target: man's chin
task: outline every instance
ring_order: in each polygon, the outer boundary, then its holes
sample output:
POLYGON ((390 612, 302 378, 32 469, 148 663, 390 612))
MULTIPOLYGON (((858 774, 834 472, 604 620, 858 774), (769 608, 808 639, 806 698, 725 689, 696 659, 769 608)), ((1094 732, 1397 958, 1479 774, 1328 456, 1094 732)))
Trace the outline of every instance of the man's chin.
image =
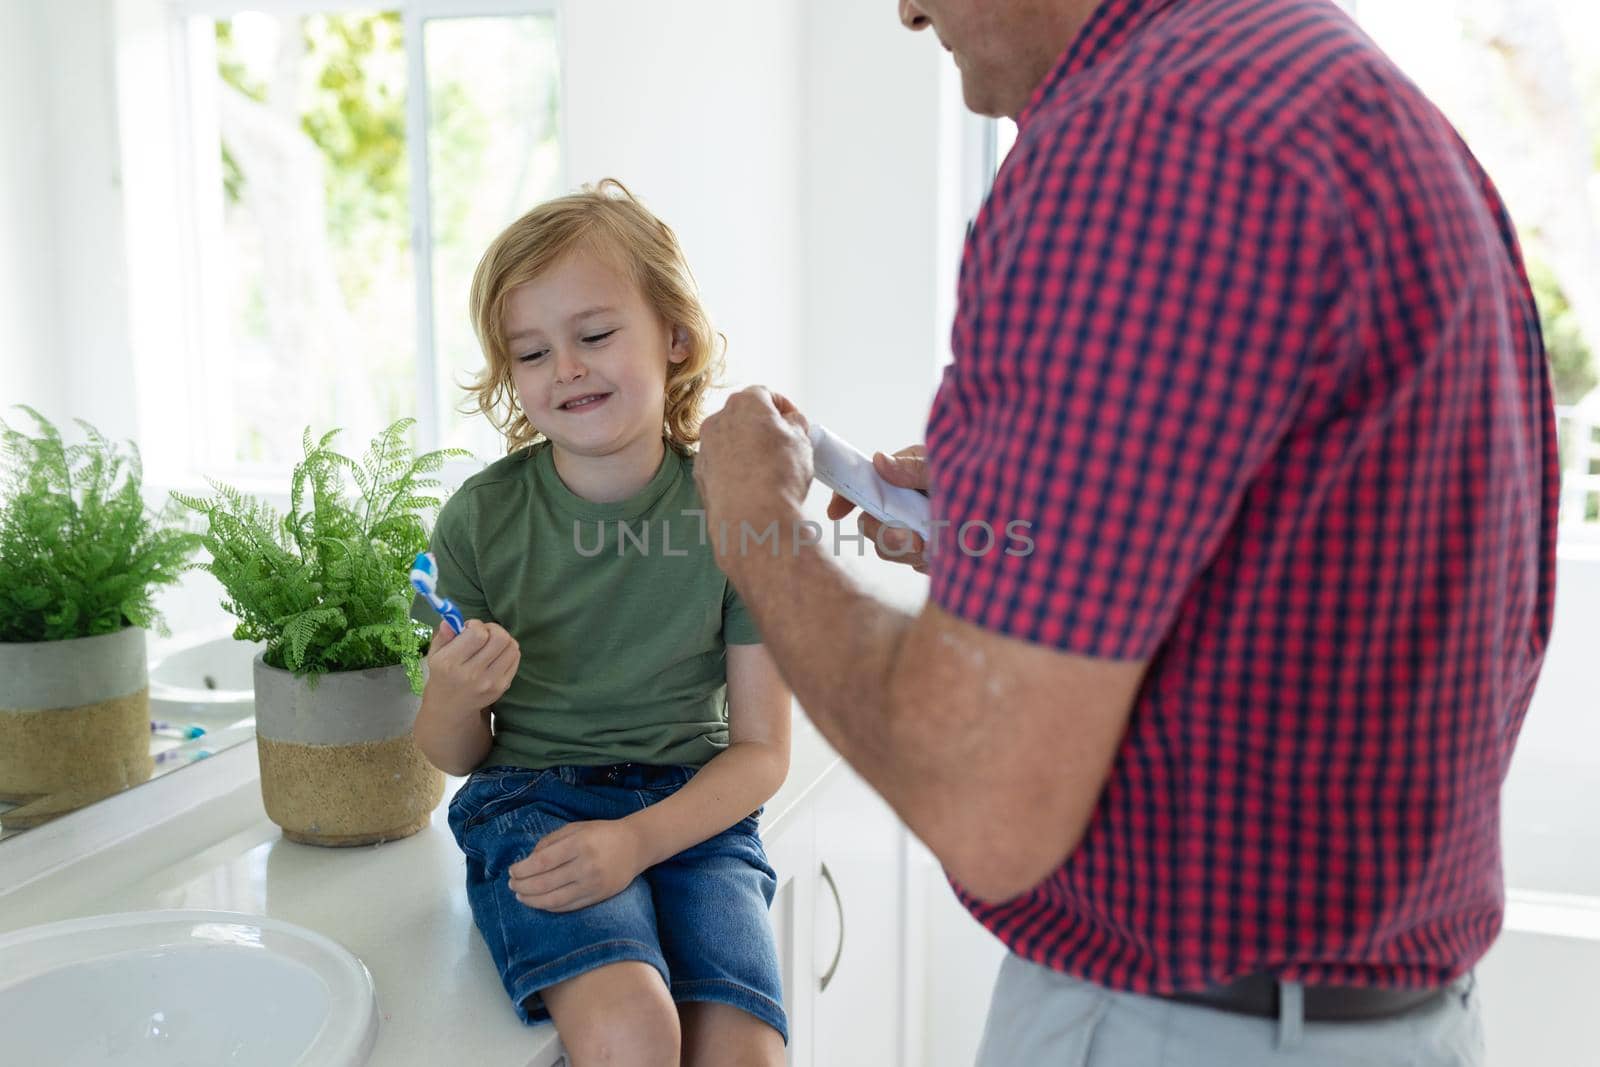
POLYGON ((969 110, 978 115, 993 118, 1011 117, 1009 110, 1000 101, 998 95, 979 79, 962 70, 961 76, 964 103, 969 110))

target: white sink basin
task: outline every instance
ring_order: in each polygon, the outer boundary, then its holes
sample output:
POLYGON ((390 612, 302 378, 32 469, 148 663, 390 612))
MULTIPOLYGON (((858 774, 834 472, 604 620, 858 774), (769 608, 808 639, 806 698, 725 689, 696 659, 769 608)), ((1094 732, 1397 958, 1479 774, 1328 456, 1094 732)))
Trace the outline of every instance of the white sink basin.
POLYGON ((318 933, 266 917, 216 911, 152 911, 87 917, 26 928, 0 937, 0 1033, 6 1061, 19 1064, 127 1065, 215 1067, 352 1067, 365 1063, 377 1035, 376 1003, 371 977, 364 964, 347 950, 318 933))
POLYGON ((151 715, 153 719, 181 722, 196 720, 209 727, 229 724, 253 714, 253 658, 266 645, 235 640, 225 634, 165 649, 152 659, 149 669, 151 715))

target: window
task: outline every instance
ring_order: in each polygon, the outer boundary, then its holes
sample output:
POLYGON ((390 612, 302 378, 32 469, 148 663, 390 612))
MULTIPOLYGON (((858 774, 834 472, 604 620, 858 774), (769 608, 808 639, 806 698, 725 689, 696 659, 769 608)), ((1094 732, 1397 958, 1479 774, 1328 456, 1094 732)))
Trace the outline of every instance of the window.
POLYGON ((994 121, 994 145, 991 172, 997 172, 999 167, 1004 161, 1015 143, 1017 136, 1017 126, 1014 120, 1009 118, 1002 118, 994 121))
MULTIPOLYGON (((501 453, 498 438, 479 415, 460 415, 464 385, 482 364, 466 301, 476 259, 498 231, 532 205, 564 188, 559 140, 560 78, 555 11, 541 0, 396 0, 390 3, 202 0, 164 8, 164 63, 145 60, 144 71, 165 76, 140 83, 123 72, 124 152, 127 169, 151 175, 150 144, 169 156, 164 164, 177 197, 160 180, 129 183, 129 215, 154 211, 168 226, 129 243, 136 289, 149 271, 170 271, 168 301, 182 325, 134 331, 139 373, 170 379, 186 419, 147 411, 140 428, 159 470, 175 481, 199 472, 244 481, 277 479, 300 455, 302 430, 342 427, 345 448, 358 449, 375 431, 402 415, 416 417, 418 447, 468 446, 483 460, 501 453)), ((147 8, 158 0, 123 0, 147 8)))
POLYGON ((941 348, 936 369, 936 381, 954 357, 949 342, 954 321, 963 242, 957 239, 963 226, 970 226, 991 189, 998 169, 1015 140, 1017 127, 1013 120, 981 117, 969 111, 962 99, 959 76, 952 65, 944 73, 945 98, 940 106, 945 115, 947 144, 953 148, 946 159, 947 169, 939 178, 946 194, 946 225, 942 231, 937 274, 942 278, 936 307, 942 336, 946 342, 941 348))

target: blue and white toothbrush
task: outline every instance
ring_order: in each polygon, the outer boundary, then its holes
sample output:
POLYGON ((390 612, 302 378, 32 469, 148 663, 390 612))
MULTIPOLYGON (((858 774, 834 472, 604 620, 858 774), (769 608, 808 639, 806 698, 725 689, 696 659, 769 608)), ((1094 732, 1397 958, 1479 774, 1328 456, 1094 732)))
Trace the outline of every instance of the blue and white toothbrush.
POLYGON ((441 597, 437 591, 437 570, 435 560, 431 552, 418 553, 410 573, 410 581, 413 586, 452 628, 455 633, 460 634, 464 627, 464 621, 458 608, 449 600, 441 597))
POLYGON ((183 724, 168 722, 160 720, 152 720, 150 724, 151 732, 158 736, 189 740, 205 735, 208 732, 206 728, 197 724, 183 724))

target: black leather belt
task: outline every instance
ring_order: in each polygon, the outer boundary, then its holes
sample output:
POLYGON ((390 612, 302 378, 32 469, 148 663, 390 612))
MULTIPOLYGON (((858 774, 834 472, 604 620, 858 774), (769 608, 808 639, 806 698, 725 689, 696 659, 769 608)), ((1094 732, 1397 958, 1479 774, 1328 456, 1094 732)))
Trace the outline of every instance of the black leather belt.
MULTIPOLYGON (((1306 1021, 1329 1022, 1371 1020, 1405 1013, 1444 995, 1445 990, 1361 987, 1309 986, 1303 989, 1303 1017, 1306 1021)), ((1233 1013, 1277 1019, 1280 1012, 1280 986, 1277 979, 1268 974, 1257 974, 1240 979, 1230 984, 1201 991, 1169 994, 1164 998, 1233 1013)))

